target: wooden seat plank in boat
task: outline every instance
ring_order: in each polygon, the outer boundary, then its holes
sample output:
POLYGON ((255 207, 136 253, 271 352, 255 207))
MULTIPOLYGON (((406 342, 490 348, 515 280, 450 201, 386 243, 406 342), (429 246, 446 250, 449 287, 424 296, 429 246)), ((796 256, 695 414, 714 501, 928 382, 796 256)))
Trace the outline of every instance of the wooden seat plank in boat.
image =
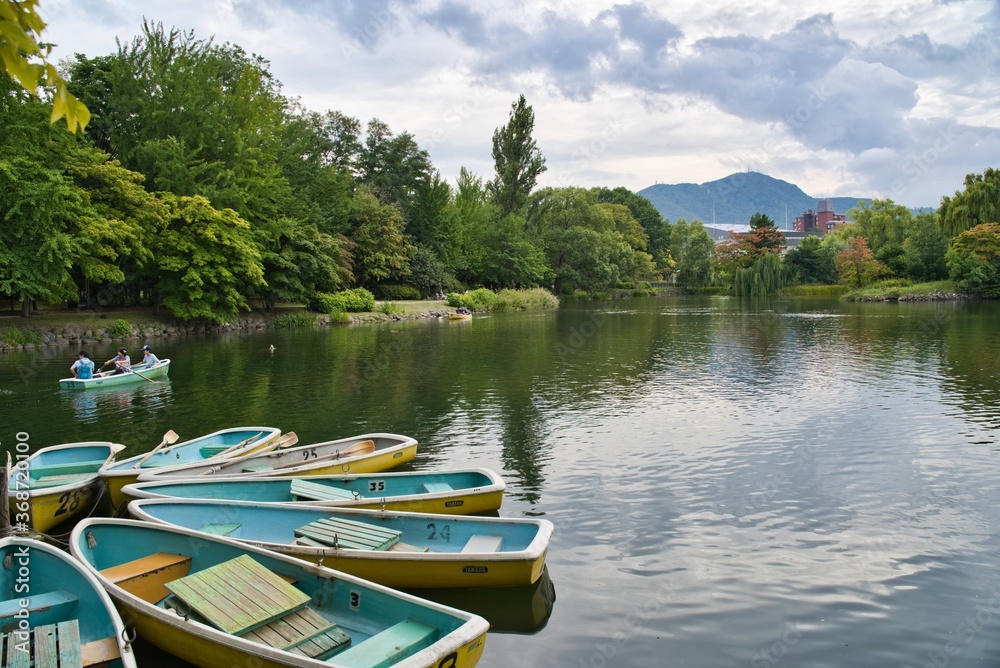
POLYGON ((296 500, 330 501, 353 500, 357 497, 350 491, 306 480, 292 479, 290 486, 291 493, 296 500))
POLYGON ((234 635, 241 635, 270 623, 306 605, 310 597, 247 555, 246 554, 165 584, 167 588, 193 610, 219 629, 234 635))
POLYGON ((338 518, 323 518, 293 530, 296 536, 310 539, 328 546, 349 549, 371 550, 378 551, 387 550, 401 539, 402 532, 394 529, 338 518))
POLYGON ((454 491, 454 488, 448 482, 426 482, 422 485, 425 492, 430 493, 441 493, 454 491))
POLYGON ((156 603, 170 594, 165 585, 188 574, 191 564, 192 558, 186 555, 167 553, 155 553, 135 560, 101 570, 101 574, 113 583, 130 593, 150 603, 156 603))
POLYGON ((346 649, 336 655, 336 663, 347 668, 382 668, 390 666, 420 648, 429 644, 435 639, 438 629, 432 626, 410 619, 406 619, 358 644, 346 649))
MULTIPOLYGON (((96 664, 92 661, 88 661, 81 647, 78 620, 72 619, 56 623, 38 626, 25 636, 16 631, 2 635, 3 650, 0 654, 0 664, 5 668, 79 668, 96 664)), ((115 655, 104 660, 119 657, 115 643, 115 655)))
POLYGON ((29 476, 36 479, 56 476, 71 475, 76 476, 89 473, 95 473, 105 464, 106 460, 100 460, 58 463, 48 464, 34 464, 29 467, 29 476))
POLYGON ((503 536, 491 535, 472 535, 462 550, 461 553, 494 553, 500 551, 503 540, 503 536))
POLYGON ((32 615, 38 615, 49 611, 54 616, 64 616, 69 614, 77 603, 78 598, 67 592, 58 590, 56 591, 0 601, 0 621, 14 617, 17 613, 32 615))
POLYGON ((273 621, 266 625, 245 633, 241 637, 273 647, 312 658, 317 658, 351 642, 351 638, 335 624, 325 619, 309 607, 303 607, 273 621))

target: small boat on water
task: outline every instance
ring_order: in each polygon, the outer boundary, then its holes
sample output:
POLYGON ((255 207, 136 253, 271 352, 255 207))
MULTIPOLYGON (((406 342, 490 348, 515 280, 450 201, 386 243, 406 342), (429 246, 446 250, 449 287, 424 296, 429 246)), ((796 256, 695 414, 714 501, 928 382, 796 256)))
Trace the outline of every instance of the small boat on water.
POLYGON ((472 311, 464 307, 460 307, 454 312, 449 313, 449 320, 468 320, 472 318, 472 311))
POLYGON ((340 572, 225 538, 181 528, 130 520, 89 518, 75 527, 70 542, 71 553, 99 579, 117 605, 129 616, 140 637, 180 659, 207 668, 230 668, 234 666, 328 668, 469 668, 479 662, 489 624, 479 616, 433 603, 340 572))
MULTIPOLYGON (((178 443, 178 435, 172 431, 167 431, 160 444, 148 452, 104 465, 98 473, 108 486, 112 503, 116 508, 122 506, 125 500, 121 493, 122 486, 135 482, 141 472, 190 465, 197 465, 209 460, 215 461, 277 447, 282 430, 272 427, 237 427, 216 431, 194 439, 178 443)), ((294 444, 294 439, 287 443, 294 444)))
POLYGON ((12 521, 41 533, 88 512, 100 498, 103 491, 103 483, 98 470, 114 461, 116 454, 124 449, 125 445, 100 441, 89 441, 56 445, 39 449, 25 460, 10 468, 8 475, 8 495, 12 521))
POLYGON ((534 583, 541 575, 553 527, 549 520, 529 518, 512 519, 327 508, 290 504, 260 504, 251 502, 147 499, 130 502, 128 509, 135 518, 219 535, 346 572, 391 587, 463 588, 524 586, 534 583))
POLYGON ((417 441, 411 437, 386 433, 372 433, 342 439, 229 458, 223 462, 208 462, 180 468, 176 467, 152 470, 141 475, 139 479, 144 481, 205 476, 265 476, 342 475, 350 473, 375 473, 389 470, 413 459, 417 450, 417 441))
POLYGON ((112 601, 98 580, 81 564, 65 552, 39 541, 22 537, 0 538, 0 593, 0 627, 2 631, 2 665, 44 668, 79 666, 106 666, 110 668, 136 668, 136 662, 126 629, 112 601))
POLYGON ((112 372, 98 373, 87 379, 77 378, 65 378, 58 381, 61 389, 76 390, 84 390, 117 386, 135 383, 142 383, 166 379, 171 359, 163 359, 150 366, 143 363, 133 365, 130 372, 116 374, 112 372))
POLYGON ((412 512, 467 515, 494 511, 500 509, 506 484, 501 477, 488 469, 384 473, 343 476, 226 477, 206 476, 195 478, 154 480, 126 485, 121 493, 127 500, 152 498, 181 498, 211 500, 249 500, 260 503, 302 503, 332 507, 394 510, 412 512))

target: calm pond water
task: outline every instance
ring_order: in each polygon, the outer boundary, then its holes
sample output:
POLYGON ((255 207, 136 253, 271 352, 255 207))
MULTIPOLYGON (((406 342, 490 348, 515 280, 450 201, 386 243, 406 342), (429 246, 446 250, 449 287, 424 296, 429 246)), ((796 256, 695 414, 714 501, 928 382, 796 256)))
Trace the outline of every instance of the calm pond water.
MULTIPOLYGON (((412 435, 422 443, 413 468, 486 466, 502 472, 509 485, 502 516, 545 516, 557 525, 548 557, 550 579, 534 590, 441 598, 488 615, 495 624, 481 666, 657 667, 782 666, 1000 666, 1000 364, 1000 305, 995 303, 842 305, 834 301, 793 299, 751 304, 728 298, 659 298, 563 308, 557 313, 507 314, 461 322, 435 321, 155 341, 157 354, 172 358, 171 382, 100 393, 68 394, 56 389, 76 350, 61 348, 0 356, 0 445, 10 447, 17 431, 29 432, 33 447, 84 439, 117 440, 136 453, 150 448, 168 428, 187 438, 234 425, 272 425, 299 434, 301 444, 379 430, 412 435)), ((101 346, 92 358, 108 359, 112 346, 101 346)))

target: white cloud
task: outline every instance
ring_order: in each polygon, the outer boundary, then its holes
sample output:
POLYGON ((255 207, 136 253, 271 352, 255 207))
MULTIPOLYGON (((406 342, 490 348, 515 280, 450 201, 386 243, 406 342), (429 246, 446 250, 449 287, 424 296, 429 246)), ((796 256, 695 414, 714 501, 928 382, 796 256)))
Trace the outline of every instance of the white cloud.
POLYGON ((797 184, 813 195, 890 196, 907 205, 933 205, 960 186, 964 175, 995 165, 1000 98, 1000 11, 992 0, 928 3, 844 0, 831 9, 829 2, 706 3, 701 0, 678 0, 670 4, 556 0, 536 3, 458 0, 227 1, 223 2, 96 0, 42 0, 42 11, 50 23, 44 37, 57 44, 57 56, 108 54, 139 31, 143 18, 237 44, 268 59, 286 94, 317 110, 335 109, 364 120, 377 116, 397 132, 409 131, 424 145, 445 177, 454 179, 461 165, 489 178, 491 132, 506 121, 510 103, 523 91, 536 113, 536 138, 550 166, 543 184, 624 185, 637 190, 657 182, 711 181, 748 166, 797 184))

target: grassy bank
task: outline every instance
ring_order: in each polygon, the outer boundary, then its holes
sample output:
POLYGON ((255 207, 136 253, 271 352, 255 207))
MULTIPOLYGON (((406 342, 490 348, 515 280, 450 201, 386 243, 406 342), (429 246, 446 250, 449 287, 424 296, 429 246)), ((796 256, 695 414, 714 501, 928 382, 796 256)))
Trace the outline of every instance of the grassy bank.
POLYGON ((896 279, 876 283, 867 287, 850 291, 841 296, 844 301, 943 301, 967 299, 971 297, 958 291, 953 281, 949 280, 919 283, 913 283, 896 279))

